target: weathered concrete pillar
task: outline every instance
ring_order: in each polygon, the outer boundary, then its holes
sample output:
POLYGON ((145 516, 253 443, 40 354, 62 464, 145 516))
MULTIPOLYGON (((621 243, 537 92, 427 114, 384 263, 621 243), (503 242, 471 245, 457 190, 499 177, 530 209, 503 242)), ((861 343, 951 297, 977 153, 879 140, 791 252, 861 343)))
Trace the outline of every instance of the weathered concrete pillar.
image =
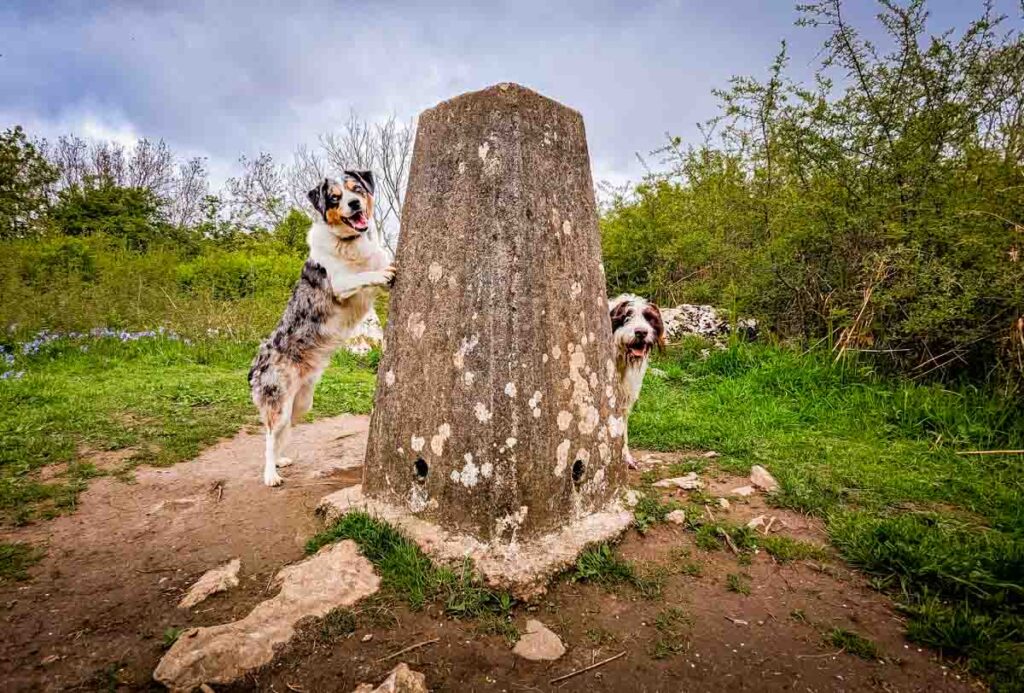
MULTIPOLYGON (((459 533, 468 544, 522 548, 523 542, 540 541, 593 524, 604 526, 589 539, 620 529, 628 517, 616 503, 624 477, 622 420, 613 380, 615 371, 594 196, 581 114, 520 86, 503 84, 443 102, 420 116, 397 256, 398 277, 393 290, 366 456, 363 491, 370 500, 400 509, 449 533, 459 533)), ((466 551, 481 561, 480 551, 466 551)))

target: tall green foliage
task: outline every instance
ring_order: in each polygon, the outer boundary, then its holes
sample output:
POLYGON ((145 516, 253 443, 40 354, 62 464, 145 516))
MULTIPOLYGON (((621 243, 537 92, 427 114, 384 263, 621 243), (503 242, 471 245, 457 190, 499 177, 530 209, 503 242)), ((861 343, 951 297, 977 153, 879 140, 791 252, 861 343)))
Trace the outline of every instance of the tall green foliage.
POLYGON ((0 133, 0 239, 24 237, 32 231, 34 224, 47 207, 47 190, 58 178, 57 169, 45 159, 33 143, 28 140, 22 128, 17 126, 0 133))
POLYGON ((757 314, 782 334, 882 352, 896 365, 915 374, 953 373, 965 368, 983 376, 1000 364, 1024 373, 1024 265, 1019 258, 1024 239, 1024 47, 1019 30, 1006 31, 990 7, 963 31, 928 35, 924 0, 901 5, 885 0, 878 18, 887 38, 886 51, 867 41, 847 23, 840 0, 828 0, 800 6, 801 24, 827 30, 822 66, 811 85, 789 80, 785 44, 764 81, 742 76, 718 93, 723 113, 706 125, 704 145, 686 148, 678 138, 659 151, 667 170, 646 179, 630 197, 617 200, 601 224, 611 290, 635 289, 667 302, 712 302, 757 314))

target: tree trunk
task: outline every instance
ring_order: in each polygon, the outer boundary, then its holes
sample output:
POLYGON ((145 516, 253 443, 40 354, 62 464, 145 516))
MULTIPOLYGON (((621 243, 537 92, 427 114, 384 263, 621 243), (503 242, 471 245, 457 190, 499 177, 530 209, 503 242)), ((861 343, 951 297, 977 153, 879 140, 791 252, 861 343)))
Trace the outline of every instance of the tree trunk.
POLYGON ((555 531, 606 507, 621 489, 624 476, 622 457, 624 424, 616 397, 614 358, 592 181, 581 114, 516 84, 502 84, 441 103, 420 116, 397 256, 398 277, 392 294, 366 456, 364 492, 370 498, 396 505, 445 529, 470 534, 485 542, 520 540, 555 531))

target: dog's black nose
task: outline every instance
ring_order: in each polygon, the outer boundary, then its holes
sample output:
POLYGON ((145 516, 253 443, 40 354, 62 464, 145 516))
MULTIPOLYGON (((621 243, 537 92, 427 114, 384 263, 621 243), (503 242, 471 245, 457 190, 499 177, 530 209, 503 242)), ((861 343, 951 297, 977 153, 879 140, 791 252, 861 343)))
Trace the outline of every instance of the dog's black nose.
POLYGON ((356 211, 360 209, 361 203, 359 200, 350 200, 350 202, 348 203, 351 210, 356 211))
POLYGON ((648 335, 648 330, 643 328, 637 328, 634 332, 634 337, 641 339, 645 339, 648 335))

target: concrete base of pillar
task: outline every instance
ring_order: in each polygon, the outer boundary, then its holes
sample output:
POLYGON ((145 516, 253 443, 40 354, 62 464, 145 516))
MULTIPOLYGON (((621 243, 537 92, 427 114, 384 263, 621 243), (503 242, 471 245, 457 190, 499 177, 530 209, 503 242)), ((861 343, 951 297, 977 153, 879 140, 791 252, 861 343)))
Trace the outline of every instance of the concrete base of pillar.
POLYGON ((585 546, 615 539, 628 528, 633 518, 625 499, 615 499, 601 510, 588 515, 554 532, 520 541, 486 543, 468 534, 450 532, 435 524, 419 518, 407 510, 364 495, 361 484, 330 494, 321 500, 318 510, 330 522, 349 512, 361 511, 385 521, 399 529, 436 562, 451 564, 471 559, 477 572, 490 587, 507 591, 518 599, 531 600, 543 595, 551 578, 572 565, 585 546))

